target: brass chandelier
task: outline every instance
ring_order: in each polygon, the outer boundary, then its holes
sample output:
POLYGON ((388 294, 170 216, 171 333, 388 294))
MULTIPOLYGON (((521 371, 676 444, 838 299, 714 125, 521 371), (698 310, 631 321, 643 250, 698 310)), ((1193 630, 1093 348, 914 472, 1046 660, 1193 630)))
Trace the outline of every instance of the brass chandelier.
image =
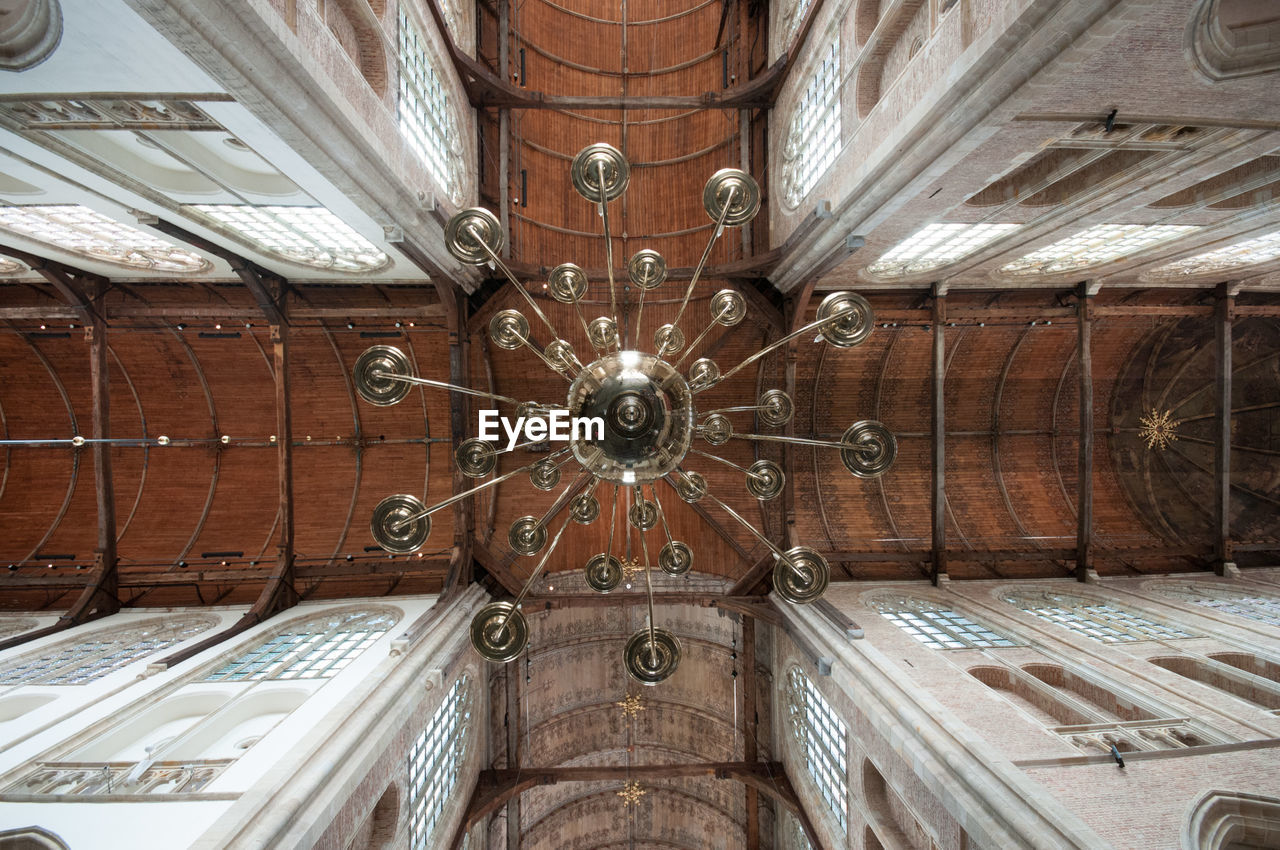
MULTIPOLYGON (((682 651, 678 637, 654 624, 651 550, 644 534, 661 525, 665 541, 657 553, 657 567, 672 576, 687 574, 695 559, 691 546, 672 537, 656 484, 663 480, 684 502, 710 501, 744 527, 774 555, 773 591, 789 603, 806 604, 823 596, 831 573, 824 556, 805 545, 783 550, 710 491, 705 477, 681 465, 691 452, 741 471, 749 494, 766 501, 782 493, 785 474, 775 462, 761 459, 746 468, 692 446, 696 436, 714 448, 734 439, 788 443, 835 450, 848 472, 863 479, 881 476, 896 457, 896 439, 881 422, 854 422, 837 442, 779 434, 736 433, 729 414, 752 412, 765 427, 780 428, 793 419, 794 402, 783 390, 769 389, 752 403, 699 412, 695 398, 780 347, 810 333, 841 349, 861 344, 873 330, 873 312, 865 298, 850 292, 833 292, 820 303, 815 320, 769 344, 723 373, 710 357, 695 359, 683 375, 679 367, 715 327, 730 328, 746 318, 744 296, 732 289, 721 289, 710 298, 710 321, 687 347, 680 323, 715 243, 726 228, 749 223, 761 207, 759 187, 747 172, 726 167, 711 176, 703 191, 703 207, 716 225, 687 286, 674 321, 655 330, 652 353, 641 350, 640 331, 646 293, 661 287, 667 278, 666 260, 653 249, 638 250, 627 263, 627 278, 640 290, 632 339, 621 339, 608 208, 628 187, 630 167, 623 155, 609 144, 597 143, 582 149, 571 163, 571 182, 578 193, 597 207, 603 226, 611 314, 588 321, 581 308, 589 283, 581 267, 567 262, 550 271, 547 289, 555 301, 573 306, 594 358, 585 365, 500 257, 506 238, 498 219, 485 208, 465 209, 451 218, 444 233, 449 251, 461 262, 477 266, 490 264, 505 276, 552 335, 543 350, 531 343, 529 319, 513 308, 496 312, 489 324, 490 339, 503 350, 529 349, 553 372, 570 382, 563 404, 526 401, 418 377, 405 353, 392 346, 371 346, 356 361, 353 378, 359 394, 372 405, 390 405, 401 401, 415 384, 485 398, 514 408, 519 416, 546 418, 559 409, 574 417, 597 417, 603 421, 603 434, 574 432, 568 446, 429 507, 411 495, 392 495, 375 506, 371 521, 372 536, 383 549, 396 554, 417 551, 429 537, 432 514, 480 491, 525 473, 538 490, 554 490, 565 466, 576 463, 577 473, 556 502, 569 501, 565 517, 548 541, 553 514, 519 517, 508 530, 508 545, 521 556, 540 557, 516 599, 489 603, 474 616, 469 633, 476 652, 487 660, 504 663, 515 659, 528 643, 528 624, 519 607, 572 523, 591 524, 603 513, 596 492, 612 484, 610 527, 606 550, 589 558, 583 567, 586 584, 600 594, 615 590, 633 565, 615 556, 619 493, 631 494, 625 520, 638 532, 648 604, 648 624, 628 639, 623 658, 628 675, 644 685, 654 685, 672 675, 682 651)), ((459 445, 454 460, 464 476, 481 479, 495 470, 499 455, 531 444, 500 449, 486 440, 471 437, 459 445)))

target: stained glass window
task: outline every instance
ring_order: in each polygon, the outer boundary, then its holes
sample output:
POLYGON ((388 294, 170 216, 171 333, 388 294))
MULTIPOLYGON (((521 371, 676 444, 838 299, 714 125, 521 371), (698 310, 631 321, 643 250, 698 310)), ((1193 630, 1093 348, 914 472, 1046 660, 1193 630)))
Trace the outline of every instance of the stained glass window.
POLYGON ((173 646, 211 627, 217 621, 201 615, 169 618, 155 618, 125 626, 94 630, 83 637, 63 641, 43 650, 26 655, 0 668, 0 685, 42 684, 47 685, 78 685, 97 680, 133 662, 173 646))
POLYGON ((868 273, 882 277, 899 277, 921 273, 952 264, 1019 226, 1012 223, 984 223, 974 224, 952 223, 934 223, 926 226, 898 244, 867 268, 868 273))
POLYGON ((464 674, 455 681, 450 691, 412 746, 409 755, 409 818, 411 849, 418 850, 438 846, 439 842, 428 844, 428 840, 439 823, 449 796, 455 787, 466 756, 467 734, 471 718, 469 679, 464 674))
POLYGON ((0 228, 85 257, 134 269, 182 274, 202 272, 212 268, 211 263, 199 255, 152 234, 119 222, 85 206, 75 205, 24 205, 20 206, 0 206, 0 228))
POLYGON ((244 681, 330 678, 344 669, 397 622, 398 616, 391 611, 358 609, 328 613, 289 624, 284 631, 262 641, 205 676, 203 681, 244 681))
POLYGON ((1198 230, 1196 226, 1174 225, 1138 225, 1102 224, 1087 229, 1024 256, 1000 268, 1001 273, 1013 276, 1027 276, 1057 273, 1092 267, 1135 254, 1153 246, 1198 230))
POLYGON ((192 205, 187 208, 203 215, 260 247, 264 252, 274 254, 286 260, 321 269, 358 272, 377 271, 390 263, 387 255, 324 207, 220 205, 192 205))
POLYGON ((399 16, 398 54, 399 70, 398 118, 400 132, 415 153, 426 165, 429 171, 455 202, 460 202, 461 181, 460 166, 461 142, 442 73, 434 64, 423 40, 402 6, 399 16))
POLYGON ((800 101, 795 108, 784 150, 783 184, 784 198, 788 206, 797 206, 834 162, 840 148, 841 139, 840 94, 841 74, 838 38, 830 45, 810 80, 800 101))
POLYGON ((1129 610, 1108 603, 1072 595, 1049 592, 1021 592, 1004 595, 1004 601, 1048 621, 1072 630, 1098 641, 1108 643, 1160 639, 1175 639, 1193 637, 1190 633, 1129 610))
POLYGON ((942 604, 920 599, 877 600, 872 603, 879 613, 895 625, 931 649, 983 648, 1018 645, 1014 641, 942 604))
POLYGON ((847 727, 810 680, 797 668, 792 668, 788 675, 787 694, 793 733, 803 748, 806 766, 821 795, 837 819, 843 831, 847 829, 848 813, 848 772, 847 727))
POLYGON ((1280 230, 1215 250, 1171 262, 1158 267, 1143 276, 1149 279, 1173 279, 1202 275, 1266 262, 1280 258, 1280 230))

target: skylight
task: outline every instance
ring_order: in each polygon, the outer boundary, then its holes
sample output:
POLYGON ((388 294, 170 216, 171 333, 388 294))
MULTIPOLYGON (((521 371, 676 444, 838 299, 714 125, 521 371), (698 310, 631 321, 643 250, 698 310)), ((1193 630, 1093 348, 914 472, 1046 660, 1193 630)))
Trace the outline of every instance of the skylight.
POLYGON ((1105 224, 1092 227, 1026 255, 1000 268, 1001 273, 1016 276, 1028 276, 1063 272, 1092 267, 1135 254, 1153 246, 1199 229, 1195 226, 1161 225, 1133 225, 1105 224))
POLYGON ((811 78, 800 102, 795 108, 784 152, 783 184, 785 201, 791 207, 797 206, 834 162, 840 147, 841 128, 840 113, 840 67, 839 44, 838 40, 832 42, 818 67, 811 78))
POLYGON ((1019 226, 1012 223, 986 223, 974 224, 952 223, 934 223, 926 226, 898 244, 867 269, 868 273, 882 277, 902 277, 920 273, 950 265, 1019 226))
POLYGON ((402 8, 399 17, 398 59, 399 67, 398 105, 399 131, 426 166, 431 174, 456 203, 461 201, 460 140, 442 73, 435 66, 423 40, 402 8))

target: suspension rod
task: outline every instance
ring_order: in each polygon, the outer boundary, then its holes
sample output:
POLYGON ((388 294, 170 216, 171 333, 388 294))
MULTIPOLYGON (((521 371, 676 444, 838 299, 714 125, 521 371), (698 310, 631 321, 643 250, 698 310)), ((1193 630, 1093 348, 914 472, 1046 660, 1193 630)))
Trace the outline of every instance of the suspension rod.
MULTIPOLYGON (((697 282, 717 239, 722 235, 724 228, 724 223, 735 201, 739 189, 735 186, 730 186, 730 192, 702 255, 694 271, 675 319, 672 323, 673 326, 678 326, 697 282)), ((660 350, 659 357, 664 353, 660 350)))
POLYGON ((823 319, 817 320, 794 331, 784 336, 753 354, 725 373, 716 381, 703 388, 707 389, 724 381, 742 369, 776 349, 796 338, 804 335, 856 312, 858 308, 854 306, 837 312, 823 319))
POLYGON ((519 400, 502 395, 476 390, 416 376, 384 372, 380 370, 375 369, 371 371, 372 376, 401 381, 402 382, 427 386, 473 396, 487 398, 502 402, 518 405, 519 400))
POLYGON ((611 317, 615 326, 615 345, 620 351, 621 345, 621 334, 617 332, 618 326, 618 316, 613 265, 613 249, 607 209, 607 193, 603 160, 596 160, 598 185, 600 193, 600 213, 602 218, 606 253, 606 264, 610 294, 611 317))
POLYGON ((724 304, 712 319, 705 329, 700 333, 686 349, 684 353, 677 359, 673 365, 677 368, 685 359, 710 332, 718 324, 718 320, 732 309, 732 304, 724 304))
MULTIPOLYGON (((717 505, 751 533, 754 537, 771 550, 775 558, 785 564, 799 578, 803 579, 807 577, 799 571, 782 550, 769 540, 750 523, 735 511, 708 491, 705 496, 717 505)), ((675 486, 668 478, 668 482, 675 486)))
POLYGON ((559 334, 524 286, 514 275, 499 256, 492 250, 482 237, 478 229, 472 224, 468 224, 466 230, 480 246, 499 270, 503 273, 524 298, 534 312, 550 331, 554 339, 560 339, 559 334))

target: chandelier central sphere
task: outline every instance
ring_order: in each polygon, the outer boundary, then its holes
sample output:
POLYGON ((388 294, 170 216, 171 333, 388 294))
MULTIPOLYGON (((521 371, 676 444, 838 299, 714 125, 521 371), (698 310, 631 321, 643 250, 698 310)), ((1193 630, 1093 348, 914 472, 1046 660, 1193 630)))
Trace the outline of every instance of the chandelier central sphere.
POLYGON ((695 411, 689 383, 670 363, 652 354, 626 350, 604 355, 584 368, 574 379, 568 392, 567 407, 570 416, 599 418, 603 423, 603 436, 599 439, 587 439, 591 429, 581 429, 570 442, 573 454, 582 467, 599 479, 622 485, 651 484, 676 470, 687 454, 695 433, 695 411))
POLYGON ((506 538, 514 555, 538 558, 518 596, 486 604, 473 618, 469 635, 479 656, 498 664, 514 660, 528 644, 529 627, 520 607, 571 524, 590 525, 603 514, 602 499, 610 506, 606 547, 581 565, 587 587, 606 594, 643 572, 648 610, 647 624, 627 640, 622 658, 628 676, 644 685, 656 685, 676 672, 682 652, 677 636, 655 625, 652 568, 673 576, 686 575, 695 563, 692 546, 675 538, 658 490, 661 483, 682 502, 713 504, 749 532, 774 558, 773 591, 785 603, 806 604, 821 598, 829 583, 830 568, 821 553, 801 545, 784 550, 711 491, 705 476, 685 466, 695 456, 727 466, 745 477, 745 491, 762 502, 779 497, 786 485, 784 470, 771 460, 757 459, 749 468, 692 446, 697 436, 713 449, 733 439, 790 444, 837 451, 843 466, 858 479, 882 476, 896 459, 896 438, 882 423, 866 420, 853 423, 839 441, 738 430, 731 416, 750 413, 757 427, 777 429, 791 424, 796 404, 786 391, 768 388, 757 399, 709 410, 697 410, 696 395, 720 385, 763 357, 808 335, 840 349, 862 344, 874 327, 871 304, 853 292, 832 292, 818 305, 815 322, 800 324, 724 372, 705 354, 679 369, 713 329, 735 327, 747 314, 746 298, 735 289, 720 289, 709 298, 709 322, 688 344, 681 322, 716 241, 727 228, 749 223, 761 207, 759 187, 747 172, 726 167, 712 175, 703 189, 703 207, 715 226, 672 320, 652 332, 652 353, 645 351, 642 330, 646 294, 667 281, 667 262, 655 249, 640 249, 626 263, 626 275, 640 295, 634 309, 618 302, 608 208, 628 187, 630 168, 620 151, 600 142, 579 151, 570 168, 572 186, 598 210, 603 225, 610 311, 589 321, 582 312, 589 277, 577 264, 563 263, 551 270, 545 289, 555 301, 573 308, 592 356, 585 366, 524 285, 500 258, 507 237, 495 215, 481 208, 464 209, 449 220, 443 236, 451 254, 467 265, 491 265, 507 278, 551 336, 544 347, 533 344, 529 319, 517 309, 499 309, 490 320, 489 335, 495 346, 510 351, 526 348, 569 385, 564 409, 415 376, 412 361, 395 346, 373 346, 354 363, 353 384, 368 403, 387 406, 401 401, 415 384, 483 398, 514 408, 518 416, 540 418, 567 413, 575 423, 568 446, 555 450, 530 443, 501 450, 479 436, 459 441, 454 460, 464 477, 491 479, 429 507, 410 494, 388 496, 374 508, 370 528, 379 546, 394 554, 418 551, 431 533, 431 514, 523 473, 538 490, 552 490, 560 484, 562 467, 575 460, 579 469, 544 516, 523 516, 513 521, 506 538), (545 456, 498 476, 498 456, 518 448, 547 452, 545 456))

